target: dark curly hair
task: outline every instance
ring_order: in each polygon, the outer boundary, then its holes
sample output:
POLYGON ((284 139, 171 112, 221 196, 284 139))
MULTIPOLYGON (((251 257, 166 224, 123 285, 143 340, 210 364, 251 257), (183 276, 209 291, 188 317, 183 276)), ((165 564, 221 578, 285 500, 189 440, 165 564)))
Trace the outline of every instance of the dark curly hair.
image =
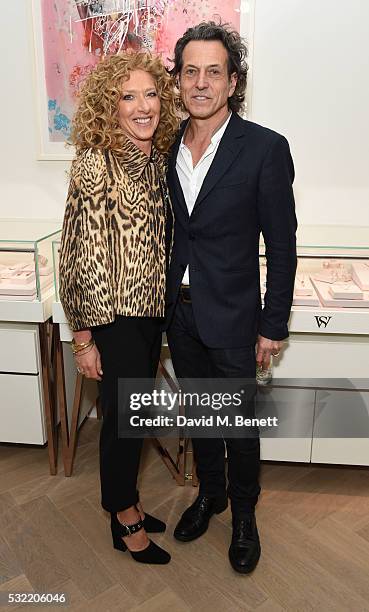
POLYGON ((234 93, 228 100, 229 109, 238 113, 245 110, 245 95, 247 80, 248 65, 246 59, 248 52, 246 45, 237 31, 233 30, 230 24, 215 23, 213 20, 208 22, 203 22, 186 30, 182 37, 176 43, 174 55, 174 66, 170 73, 176 77, 181 72, 183 65, 183 52, 186 45, 192 41, 220 41, 225 48, 228 54, 228 73, 230 77, 235 72, 237 76, 237 84, 234 93))

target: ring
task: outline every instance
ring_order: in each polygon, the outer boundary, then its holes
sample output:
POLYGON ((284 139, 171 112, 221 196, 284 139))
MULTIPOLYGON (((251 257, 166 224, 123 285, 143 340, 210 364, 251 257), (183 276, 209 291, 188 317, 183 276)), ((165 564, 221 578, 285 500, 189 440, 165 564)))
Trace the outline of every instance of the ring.
POLYGON ((78 373, 83 374, 83 370, 82 370, 78 367, 77 366, 77 371, 78 373))
POLYGON ((276 352, 278 353, 273 353, 274 358, 275 357, 278 357, 280 353, 280 351, 276 352))

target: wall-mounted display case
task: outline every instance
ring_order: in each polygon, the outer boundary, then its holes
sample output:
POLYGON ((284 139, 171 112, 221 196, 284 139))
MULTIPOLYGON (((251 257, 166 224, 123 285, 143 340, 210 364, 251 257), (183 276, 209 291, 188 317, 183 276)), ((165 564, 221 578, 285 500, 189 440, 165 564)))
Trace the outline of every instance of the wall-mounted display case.
POLYGON ((43 301, 46 295, 54 291, 54 282, 52 248, 52 240, 60 235, 61 222, 36 220, 14 219, 2 219, 0 223, 0 301, 43 301))

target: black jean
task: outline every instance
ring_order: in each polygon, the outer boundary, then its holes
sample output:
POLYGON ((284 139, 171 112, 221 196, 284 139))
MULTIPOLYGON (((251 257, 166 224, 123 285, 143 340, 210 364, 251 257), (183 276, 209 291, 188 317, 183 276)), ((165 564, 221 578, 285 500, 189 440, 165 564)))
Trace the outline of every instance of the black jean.
MULTIPOLYGON (((212 497, 223 497, 226 492, 225 461, 225 444, 227 448, 228 470, 228 490, 233 516, 240 516, 254 510, 260 491, 259 481, 260 459, 260 443, 258 435, 254 437, 232 438, 191 438, 197 467, 197 473, 200 483, 200 493, 212 497)), ((197 329, 191 303, 182 303, 179 299, 167 336, 174 368, 177 378, 231 378, 254 379, 256 371, 255 346, 251 345, 240 348, 220 349, 209 348, 202 342, 197 329)))
POLYGON ((152 317, 131 317, 117 316, 115 322, 111 324, 93 328, 92 333, 102 360, 103 377, 99 385, 101 403, 103 415, 103 421, 100 438, 100 470, 102 507, 109 512, 117 512, 128 508, 138 502, 137 479, 143 438, 120 438, 118 434, 118 380, 124 378, 154 378, 156 374, 160 355, 162 319, 152 317))

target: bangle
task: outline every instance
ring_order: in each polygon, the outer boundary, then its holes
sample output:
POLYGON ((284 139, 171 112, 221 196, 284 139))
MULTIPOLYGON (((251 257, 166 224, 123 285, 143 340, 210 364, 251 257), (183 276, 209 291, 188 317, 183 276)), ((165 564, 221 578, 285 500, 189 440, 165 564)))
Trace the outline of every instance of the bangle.
POLYGON ((95 343, 92 337, 88 342, 86 342, 78 344, 73 339, 71 345, 73 354, 75 354, 89 347, 94 345, 95 343))
POLYGON ((83 356, 92 350, 95 344, 94 342, 90 345, 92 346, 87 347, 87 349, 82 349, 74 353, 73 354, 75 358, 79 356, 83 356))

